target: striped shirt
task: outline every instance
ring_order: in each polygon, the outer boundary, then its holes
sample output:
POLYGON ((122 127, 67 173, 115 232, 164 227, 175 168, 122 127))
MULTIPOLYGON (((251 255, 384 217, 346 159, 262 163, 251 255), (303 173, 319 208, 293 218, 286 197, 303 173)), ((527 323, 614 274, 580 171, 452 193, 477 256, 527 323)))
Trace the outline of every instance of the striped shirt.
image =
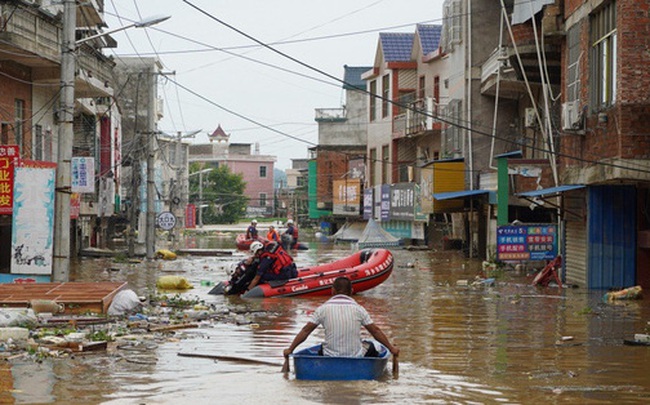
POLYGON ((325 332, 325 341, 323 344, 323 354, 326 356, 360 357, 364 355, 365 351, 362 345, 360 330, 362 326, 365 326, 373 323, 367 311, 352 298, 345 295, 335 295, 317 309, 312 315, 311 322, 317 325, 323 325, 325 332))

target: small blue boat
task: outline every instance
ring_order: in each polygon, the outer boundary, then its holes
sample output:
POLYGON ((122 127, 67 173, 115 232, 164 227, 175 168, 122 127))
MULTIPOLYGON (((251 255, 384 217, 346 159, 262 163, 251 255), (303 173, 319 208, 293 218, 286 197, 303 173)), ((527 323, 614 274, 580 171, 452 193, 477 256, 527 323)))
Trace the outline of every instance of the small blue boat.
POLYGON ((373 342, 376 346, 379 353, 379 357, 337 357, 323 356, 318 354, 321 344, 304 349, 293 354, 296 379, 303 380, 373 380, 378 379, 384 374, 390 354, 386 347, 377 342, 373 342))

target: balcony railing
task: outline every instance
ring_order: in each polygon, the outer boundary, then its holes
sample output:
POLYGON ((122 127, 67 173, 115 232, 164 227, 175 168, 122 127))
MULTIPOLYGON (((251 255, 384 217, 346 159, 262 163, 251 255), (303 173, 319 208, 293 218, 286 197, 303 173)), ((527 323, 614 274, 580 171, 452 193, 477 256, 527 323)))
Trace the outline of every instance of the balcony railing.
POLYGON ((497 48, 493 51, 491 55, 485 62, 482 67, 481 79, 483 83, 490 78, 490 76, 497 74, 499 68, 508 66, 508 56, 506 48, 502 47, 503 48, 497 48))
POLYGON ((3 30, 0 34, 0 39, 3 43, 0 47, 5 48, 9 47, 26 57, 15 54, 14 58, 24 65, 34 67, 48 65, 44 59, 58 65, 60 57, 61 30, 55 22, 34 10, 18 7, 16 5, 2 4, 0 8, 0 26, 3 30))
POLYGON ((400 138, 406 136, 413 136, 422 134, 429 131, 441 130, 441 122, 438 117, 444 118, 445 110, 445 106, 437 103, 431 96, 426 98, 416 100, 408 104, 409 108, 405 112, 394 117, 393 122, 393 138, 400 138))
POLYGON ((346 120, 346 108, 320 108, 315 110, 315 121, 342 121, 346 120))

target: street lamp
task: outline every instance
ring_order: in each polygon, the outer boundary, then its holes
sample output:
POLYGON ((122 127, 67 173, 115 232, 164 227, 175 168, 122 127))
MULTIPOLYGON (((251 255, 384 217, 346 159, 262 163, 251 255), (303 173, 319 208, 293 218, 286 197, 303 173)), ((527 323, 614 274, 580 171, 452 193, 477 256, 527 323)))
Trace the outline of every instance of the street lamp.
POLYGON ((202 209, 208 205, 203 205, 203 173, 207 173, 213 170, 213 168, 208 168, 189 174, 188 178, 197 174, 199 175, 199 188, 198 186, 199 191, 198 218, 198 222, 199 228, 203 228, 202 209))
MULTIPOLYGON (((68 281, 69 277, 70 249, 70 213, 72 148, 74 135, 73 125, 74 115, 74 99, 76 60, 74 52, 79 44, 99 36, 107 35, 115 30, 85 38, 77 42, 75 38, 76 22, 76 0, 63 0, 64 9, 62 33, 61 68, 61 85, 59 113, 58 148, 56 178, 56 193, 53 250, 53 270, 52 277, 53 281, 68 281)), ((142 21, 131 26, 135 27, 146 27, 163 21, 167 18, 156 18, 142 21)), ((131 28, 126 26, 121 29, 131 28)))

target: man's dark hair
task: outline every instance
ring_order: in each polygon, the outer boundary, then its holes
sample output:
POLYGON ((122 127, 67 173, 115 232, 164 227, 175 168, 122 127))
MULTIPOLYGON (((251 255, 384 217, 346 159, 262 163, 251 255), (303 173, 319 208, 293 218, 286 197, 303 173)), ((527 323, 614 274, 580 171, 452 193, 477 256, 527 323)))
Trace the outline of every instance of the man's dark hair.
POLYGON ((338 294, 344 294, 350 296, 352 295, 352 284, 350 280, 346 277, 339 277, 334 280, 333 285, 332 285, 335 293, 338 294))

